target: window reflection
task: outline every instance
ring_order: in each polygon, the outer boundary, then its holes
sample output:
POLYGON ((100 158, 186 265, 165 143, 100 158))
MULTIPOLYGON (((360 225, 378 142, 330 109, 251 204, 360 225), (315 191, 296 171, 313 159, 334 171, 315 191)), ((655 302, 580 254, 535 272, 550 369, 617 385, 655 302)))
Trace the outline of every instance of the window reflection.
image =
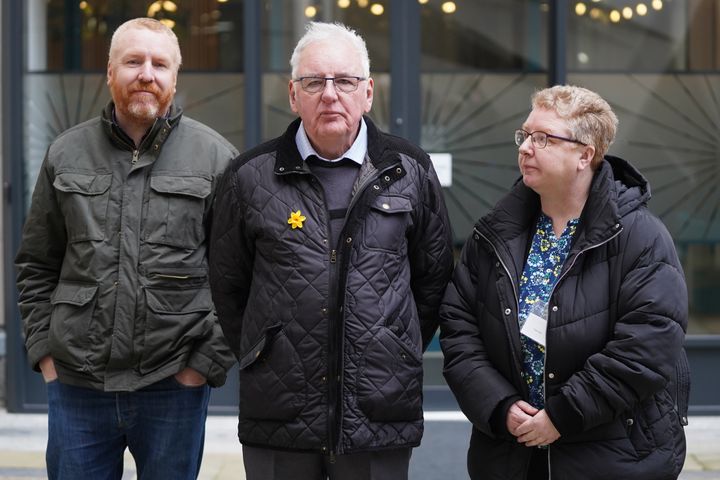
POLYGON ((577 0, 570 3, 568 38, 568 69, 586 71, 608 70, 661 71, 718 68, 718 58, 714 63, 708 60, 714 50, 712 46, 717 44, 717 21, 712 11, 714 0, 577 0))
POLYGON ((547 5, 539 1, 517 0, 492 0, 479 2, 472 0, 460 0, 453 2, 421 2, 421 67, 423 71, 435 71, 447 69, 523 70, 530 71, 545 70, 547 62, 547 5), (453 4, 452 8, 447 8, 447 4, 453 4))
POLYGON ((243 71, 242 29, 243 0, 205 0, 186 2, 168 0, 158 1, 129 0, 121 2, 110 0, 28 0, 28 56, 27 67, 29 71, 104 71, 107 63, 107 54, 112 33, 119 25, 131 18, 147 16, 158 19, 173 29, 179 39, 183 55, 183 70, 206 71, 243 71))

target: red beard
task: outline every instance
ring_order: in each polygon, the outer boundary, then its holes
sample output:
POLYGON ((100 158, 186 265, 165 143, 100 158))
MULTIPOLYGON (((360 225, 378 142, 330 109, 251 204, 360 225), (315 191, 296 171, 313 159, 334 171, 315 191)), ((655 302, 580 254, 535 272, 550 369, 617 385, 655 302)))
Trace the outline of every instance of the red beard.
POLYGON ((115 107, 122 115, 139 123, 144 124, 150 124, 157 118, 165 115, 172 101, 173 95, 172 91, 162 91, 156 84, 138 85, 137 82, 125 89, 121 89, 114 86, 110 88, 112 96, 115 103, 115 107))

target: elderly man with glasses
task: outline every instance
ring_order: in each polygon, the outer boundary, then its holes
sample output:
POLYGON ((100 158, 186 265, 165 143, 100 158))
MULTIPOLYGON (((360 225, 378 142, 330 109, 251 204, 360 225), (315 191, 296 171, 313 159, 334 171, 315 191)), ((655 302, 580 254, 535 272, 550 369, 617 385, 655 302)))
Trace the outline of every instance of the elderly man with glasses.
POLYGON ((407 479, 411 448, 420 444, 423 428, 422 395, 422 354, 435 333, 440 301, 453 267, 450 226, 438 179, 427 154, 404 140, 381 132, 365 114, 372 106, 374 81, 369 75, 369 59, 364 41, 355 32, 339 24, 311 23, 292 54, 288 101, 299 117, 281 136, 240 156, 231 164, 220 185, 211 237, 211 287, 220 322, 240 367, 239 436, 248 480, 304 480, 335 479, 350 480, 407 479))

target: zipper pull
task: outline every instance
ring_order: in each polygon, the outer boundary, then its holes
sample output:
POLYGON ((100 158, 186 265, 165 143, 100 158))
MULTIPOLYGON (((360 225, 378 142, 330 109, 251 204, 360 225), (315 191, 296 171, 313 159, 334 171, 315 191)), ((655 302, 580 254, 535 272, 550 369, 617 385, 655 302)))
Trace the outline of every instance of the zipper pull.
POLYGON ((330 263, 335 265, 337 257, 337 252, 334 248, 331 252, 330 257, 330 263))
POLYGON ((131 160, 132 165, 135 165, 137 162, 139 158, 139 150, 135 149, 136 150, 133 150, 132 162, 131 160))
POLYGON ((333 451, 331 451, 329 457, 329 463, 331 464, 335 464, 336 462, 335 452, 333 451))

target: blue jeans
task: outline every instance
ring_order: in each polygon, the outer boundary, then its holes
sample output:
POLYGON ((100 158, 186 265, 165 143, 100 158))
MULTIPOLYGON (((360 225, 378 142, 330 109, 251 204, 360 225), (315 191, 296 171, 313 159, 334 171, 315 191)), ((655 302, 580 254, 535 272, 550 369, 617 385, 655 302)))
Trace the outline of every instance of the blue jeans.
POLYGON ((205 423, 210 390, 209 386, 187 387, 179 384, 172 376, 146 388, 133 392, 105 392, 63 384, 56 380, 48 384, 49 433, 46 457, 49 480, 75 480, 79 479, 118 480, 122 477, 124 452, 127 447, 135 459, 138 480, 161 479, 196 479, 200 468, 205 436, 205 423))

